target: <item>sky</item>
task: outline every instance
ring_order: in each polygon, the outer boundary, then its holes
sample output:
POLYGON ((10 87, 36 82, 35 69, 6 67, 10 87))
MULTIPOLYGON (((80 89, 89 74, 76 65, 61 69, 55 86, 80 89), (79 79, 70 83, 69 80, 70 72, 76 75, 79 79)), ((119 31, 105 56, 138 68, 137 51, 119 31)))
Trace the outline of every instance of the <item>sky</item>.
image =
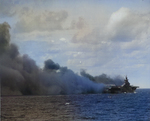
POLYGON ((111 76, 119 75, 123 76, 127 75, 131 84, 140 86, 140 88, 150 88, 150 18, 150 0, 79 0, 74 1, 68 0, 0 0, 0 23, 7 22, 11 27, 10 31, 11 37, 11 42, 16 44, 18 46, 20 54, 27 54, 36 61, 36 64, 42 68, 45 60, 50 59, 62 66, 66 66, 70 69, 77 73, 79 73, 81 69, 85 69, 89 73, 94 76, 99 75, 104 73, 111 76))

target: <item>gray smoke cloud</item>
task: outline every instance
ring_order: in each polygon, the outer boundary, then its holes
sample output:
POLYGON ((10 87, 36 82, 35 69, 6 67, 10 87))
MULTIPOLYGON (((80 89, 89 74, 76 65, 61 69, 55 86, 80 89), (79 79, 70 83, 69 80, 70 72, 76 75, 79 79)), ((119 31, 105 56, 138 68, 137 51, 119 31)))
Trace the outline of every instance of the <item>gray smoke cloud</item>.
POLYGON ((0 54, 5 51, 8 47, 10 39, 9 28, 11 27, 7 24, 9 23, 4 22, 3 24, 0 24, 0 54))
POLYGON ((55 69, 56 70, 60 69, 60 68, 59 64, 55 64, 51 59, 49 59, 45 61, 45 64, 44 69, 46 70, 51 69, 51 70, 55 69))
POLYGON ((88 74, 83 68, 80 72, 81 75, 90 79, 91 81, 99 83, 108 84, 113 84, 119 86, 121 86, 124 82, 124 78, 121 76, 117 76, 113 78, 111 78, 107 75, 106 74, 102 74, 98 76, 95 76, 95 77, 89 74, 88 74))
POLYGON ((4 22, 3 24, 0 24, 0 74, 1 90, 1 94, 4 95, 38 95, 59 94, 71 94, 92 93, 100 93, 102 92, 104 88, 104 84, 94 82, 87 78, 88 77, 81 76, 75 73, 71 70, 66 67, 61 67, 59 64, 55 63, 50 59, 49 59, 45 61, 45 65, 43 69, 39 68, 36 64, 36 62, 27 55, 20 55, 18 49, 18 47, 14 44, 10 43, 10 36, 9 31, 10 27, 8 23, 4 22))
POLYGON ((3 24, 0 24, 0 74, 1 90, 1 94, 4 95, 39 95, 60 94, 73 94, 94 93, 102 93, 105 87, 104 83, 105 84, 109 84, 122 85, 123 83, 123 78, 119 76, 114 78, 111 78, 105 74, 100 75, 95 77, 87 73, 86 72, 85 70, 81 70, 80 75, 79 75, 75 73, 70 69, 66 67, 62 67, 58 64, 49 59, 44 62, 44 66, 43 69, 39 68, 36 64, 36 62, 27 55, 20 55, 18 49, 18 47, 14 44, 10 43, 10 36, 9 31, 10 27, 8 23, 4 22, 3 24))

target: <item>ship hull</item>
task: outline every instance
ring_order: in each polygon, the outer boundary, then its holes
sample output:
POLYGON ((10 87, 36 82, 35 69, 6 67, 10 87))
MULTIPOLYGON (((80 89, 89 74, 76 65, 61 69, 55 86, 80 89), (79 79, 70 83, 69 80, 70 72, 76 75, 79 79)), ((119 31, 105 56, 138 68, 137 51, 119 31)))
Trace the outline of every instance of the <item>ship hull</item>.
POLYGON ((127 87, 121 87, 113 86, 115 87, 111 87, 105 91, 103 92, 106 93, 134 93, 135 91, 138 87, 137 86, 131 87, 133 86, 127 87))
POLYGON ((137 88, 140 88, 137 86, 131 86, 129 82, 128 83, 128 78, 126 77, 125 81, 124 79, 125 83, 123 85, 119 86, 111 86, 107 87, 105 91, 103 92, 106 93, 134 93, 137 88))

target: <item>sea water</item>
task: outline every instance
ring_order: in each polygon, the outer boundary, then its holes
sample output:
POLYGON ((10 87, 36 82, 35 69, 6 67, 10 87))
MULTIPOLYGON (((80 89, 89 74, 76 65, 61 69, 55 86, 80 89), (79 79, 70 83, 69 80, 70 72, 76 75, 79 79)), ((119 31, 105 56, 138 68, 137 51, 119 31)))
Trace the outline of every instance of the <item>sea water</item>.
POLYGON ((150 89, 139 89, 134 93, 111 94, 91 94, 69 95, 61 95, 39 96, 5 96, 1 97, 1 120, 4 121, 74 121, 72 120, 79 121, 150 121, 150 89))

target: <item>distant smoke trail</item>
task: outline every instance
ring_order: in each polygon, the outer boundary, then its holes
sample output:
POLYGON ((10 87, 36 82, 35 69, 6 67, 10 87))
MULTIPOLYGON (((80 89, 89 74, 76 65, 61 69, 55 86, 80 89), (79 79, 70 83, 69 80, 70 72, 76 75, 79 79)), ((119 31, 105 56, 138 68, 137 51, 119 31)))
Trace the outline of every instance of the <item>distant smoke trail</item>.
POLYGON ((74 72, 66 67, 60 67, 60 65, 55 63, 51 60, 50 59, 45 61, 45 65, 43 69, 40 69, 36 64, 36 62, 27 55, 25 55, 21 56, 16 45, 10 43, 10 36, 9 31, 10 25, 9 27, 8 23, 4 22, 3 24, 0 24, 0 78, 2 95, 32 95, 53 94, 71 94, 92 93, 99 93, 103 91, 105 85, 91 81, 89 78, 75 74, 74 72))
POLYGON ((117 76, 113 78, 111 78, 105 74, 102 74, 98 76, 95 76, 95 77, 87 73, 86 71, 82 69, 80 73, 81 75, 90 79, 91 81, 99 83, 108 84, 113 84, 118 86, 123 84, 124 82, 124 78, 120 76, 117 76))

